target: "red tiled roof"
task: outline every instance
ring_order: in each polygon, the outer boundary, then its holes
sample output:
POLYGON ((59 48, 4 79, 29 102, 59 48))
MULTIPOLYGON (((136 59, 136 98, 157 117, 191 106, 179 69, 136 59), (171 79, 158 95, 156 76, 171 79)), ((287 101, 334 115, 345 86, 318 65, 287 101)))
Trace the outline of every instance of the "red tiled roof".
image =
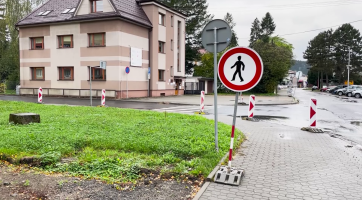
POLYGON ((116 12, 106 12, 92 13, 84 15, 78 15, 74 16, 76 12, 72 13, 61 14, 66 8, 77 8, 82 0, 50 0, 35 10, 16 24, 17 26, 37 24, 44 24, 49 23, 70 21, 85 20, 102 18, 113 17, 118 17, 130 20, 149 27, 153 27, 151 23, 144 11, 138 4, 135 0, 109 0, 113 6, 116 10, 116 12), (46 16, 37 16, 41 12, 47 11, 49 10, 53 11, 46 16))

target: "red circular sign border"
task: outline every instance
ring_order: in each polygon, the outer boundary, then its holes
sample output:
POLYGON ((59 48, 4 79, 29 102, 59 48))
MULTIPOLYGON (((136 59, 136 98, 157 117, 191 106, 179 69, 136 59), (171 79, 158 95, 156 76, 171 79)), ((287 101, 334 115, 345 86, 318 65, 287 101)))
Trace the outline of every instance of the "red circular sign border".
POLYGON ((221 81, 227 88, 234 91, 241 92, 248 91, 255 87, 260 81, 262 77, 263 73, 263 64, 261 59, 259 55, 253 50, 249 48, 245 47, 234 47, 223 54, 223 55, 220 59, 218 66, 218 74, 221 81), (225 76, 225 75, 223 71, 225 64, 225 63, 229 57, 238 53, 243 53, 249 55, 254 61, 256 65, 256 72, 254 77, 248 84, 244 85, 236 85, 231 83, 225 76))

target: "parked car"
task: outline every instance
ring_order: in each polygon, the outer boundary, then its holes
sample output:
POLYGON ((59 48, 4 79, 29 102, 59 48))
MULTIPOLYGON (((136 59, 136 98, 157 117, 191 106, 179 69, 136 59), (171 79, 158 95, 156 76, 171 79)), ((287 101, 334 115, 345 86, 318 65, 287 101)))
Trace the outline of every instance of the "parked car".
MULTIPOLYGON (((347 90, 348 87, 344 87, 346 88, 338 89, 336 92, 336 94, 340 96, 344 95, 347 90)), ((350 90, 352 86, 349 86, 349 88, 350 90)))
POLYGON ((330 92, 330 90, 331 90, 337 87, 338 86, 329 86, 331 87, 327 88, 326 92, 330 92))
POLYGON ((336 92, 337 90, 342 89, 348 87, 345 85, 339 85, 334 88, 329 90, 330 93, 335 94, 336 94, 336 92))
POLYGON ((358 90, 362 89, 362 86, 356 85, 352 85, 348 90, 347 92, 347 89, 344 93, 346 96, 351 97, 353 96, 352 93, 353 92, 357 90, 358 90))
POLYGON ((362 89, 358 89, 358 90, 352 92, 352 96, 354 96, 356 98, 361 98, 362 96, 362 89))
POLYGON ((326 92, 328 88, 326 87, 319 90, 322 92, 326 92))
POLYGON ((313 91, 318 89, 318 86, 313 86, 312 88, 312 92, 313 91))

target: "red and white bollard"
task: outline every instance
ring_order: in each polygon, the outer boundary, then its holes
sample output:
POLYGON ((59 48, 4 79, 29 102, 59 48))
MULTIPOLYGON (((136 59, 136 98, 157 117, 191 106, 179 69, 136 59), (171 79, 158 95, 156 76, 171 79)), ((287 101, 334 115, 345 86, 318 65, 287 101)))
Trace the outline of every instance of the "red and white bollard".
POLYGON ((310 105, 310 127, 314 128, 316 127, 317 119, 317 99, 313 98, 311 98, 310 105))
POLYGON ((249 99, 249 107, 248 116, 249 118, 253 118, 254 117, 255 101, 255 95, 251 95, 249 99))
POLYGON ((205 96, 205 91, 201 91, 200 104, 200 112, 203 113, 204 112, 204 108, 205 96))
POLYGON ((38 103, 42 103, 43 101, 42 100, 42 95, 43 97, 42 92, 43 91, 41 87, 38 89, 38 103))
POLYGON ((235 129, 235 122, 232 126, 231 139, 229 154, 228 168, 229 167, 230 169, 231 165, 232 156, 233 148, 234 137, 235 129))
POLYGON ((105 102, 106 90, 104 89, 102 89, 101 105, 104 106, 105 106, 105 102))

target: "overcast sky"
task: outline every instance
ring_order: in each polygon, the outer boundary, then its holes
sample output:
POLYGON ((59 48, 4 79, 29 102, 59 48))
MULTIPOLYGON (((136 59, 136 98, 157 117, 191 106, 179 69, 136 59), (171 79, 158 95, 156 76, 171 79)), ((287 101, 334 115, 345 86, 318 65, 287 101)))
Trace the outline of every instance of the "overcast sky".
POLYGON ((276 25, 276 29, 274 35, 278 35, 283 37, 294 46, 294 55, 296 59, 303 60, 303 52, 305 51, 309 41, 314 38, 317 34, 323 30, 306 33, 290 35, 284 35, 294 33, 335 26, 332 29, 337 29, 339 24, 360 20, 361 22, 351 23, 356 29, 362 30, 362 0, 275 0, 225 0, 207 0, 209 5, 208 12, 214 15, 214 19, 223 19, 227 12, 233 15, 236 25, 235 30, 239 39, 239 46, 248 46, 249 42, 251 24, 256 17, 261 21, 262 17, 269 11, 274 19, 276 25))

